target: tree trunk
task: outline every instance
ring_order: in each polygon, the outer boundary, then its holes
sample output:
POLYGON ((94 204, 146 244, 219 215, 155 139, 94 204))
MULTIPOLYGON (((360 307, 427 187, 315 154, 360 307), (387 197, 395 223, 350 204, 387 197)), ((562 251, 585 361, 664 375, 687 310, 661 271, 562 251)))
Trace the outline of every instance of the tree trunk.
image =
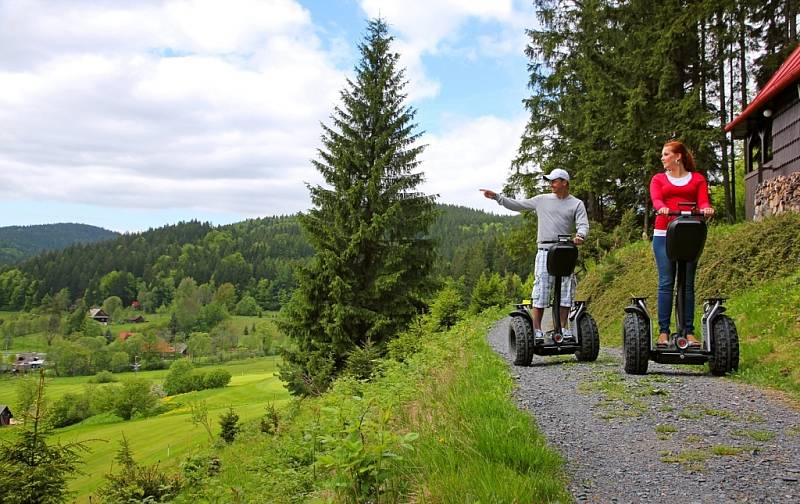
MULTIPOLYGON (((727 111, 725 89, 725 44, 724 37, 725 31, 724 20, 722 12, 717 12, 716 32, 717 52, 716 57, 718 76, 719 112, 720 124, 727 124, 727 111)), ((721 173, 722 171, 726 214, 729 220, 731 220, 732 210, 727 145, 727 138, 724 132, 720 136, 721 166, 721 173)))
MULTIPOLYGON (((735 143, 733 140, 733 135, 731 132, 730 147, 730 175, 731 199, 732 201, 730 219, 732 223, 736 221, 736 175, 735 152, 735 143)), ((730 94, 730 116, 732 120, 734 116, 734 100, 735 88, 734 84, 735 80, 734 69, 734 56, 733 43, 731 40, 729 66, 730 94)))
POLYGON ((746 28, 744 7, 740 4, 738 13, 739 19, 739 59, 740 73, 741 101, 740 106, 742 111, 745 109, 748 103, 747 90, 747 77, 748 75, 746 67, 746 28))
MULTIPOLYGON (((706 33, 705 20, 699 20, 701 37, 700 52, 700 60, 701 64, 706 61, 706 33)), ((701 81, 700 93, 702 109, 707 109, 707 100, 706 77, 705 69, 703 68, 699 73, 701 81)))

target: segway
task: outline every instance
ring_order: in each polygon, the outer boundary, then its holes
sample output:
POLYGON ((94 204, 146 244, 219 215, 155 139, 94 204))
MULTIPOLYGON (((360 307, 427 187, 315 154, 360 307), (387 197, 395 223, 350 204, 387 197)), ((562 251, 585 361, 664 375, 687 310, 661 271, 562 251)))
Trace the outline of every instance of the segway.
POLYGON ((579 255, 577 248, 569 235, 559 235, 558 240, 549 247, 547 259, 547 272, 555 278, 551 304, 554 329, 547 332, 543 340, 535 341, 533 328, 532 303, 528 299, 516 305, 516 310, 510 314, 511 318, 508 334, 508 348, 514 364, 518 366, 530 366, 534 354, 542 356, 568 354, 574 353, 579 361, 596 361, 599 351, 599 336, 596 323, 586 308, 586 301, 574 301, 570 309, 569 316, 570 326, 573 330, 573 337, 569 340, 563 337, 560 314, 561 278, 572 275, 579 255))
POLYGON ((671 334, 666 348, 659 348, 652 343, 653 324, 645 303, 645 297, 633 297, 629 306, 625 308, 623 333, 625 372, 629 374, 646 374, 649 360, 659 363, 678 364, 703 364, 708 361, 712 375, 720 376, 738 369, 739 355, 738 334, 733 320, 725 314, 724 297, 705 298, 701 322, 702 342, 700 347, 691 347, 687 338, 684 309, 687 263, 695 261, 700 257, 706 240, 707 232, 706 219, 695 207, 695 203, 680 203, 684 206, 692 206, 691 210, 670 211, 668 215, 678 217, 668 225, 666 237, 666 252, 669 259, 677 263, 675 312, 677 321, 677 332, 671 334))

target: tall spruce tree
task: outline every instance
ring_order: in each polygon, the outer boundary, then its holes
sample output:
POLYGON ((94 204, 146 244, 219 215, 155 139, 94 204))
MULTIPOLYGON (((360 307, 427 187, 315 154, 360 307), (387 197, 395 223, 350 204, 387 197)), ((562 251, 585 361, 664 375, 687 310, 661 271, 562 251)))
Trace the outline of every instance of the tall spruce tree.
POLYGON ((423 300, 430 290, 429 272, 434 262, 434 245, 425 235, 434 218, 434 198, 415 191, 424 178, 416 169, 424 146, 418 144, 420 133, 414 132, 415 111, 404 103, 404 71, 397 66, 399 55, 389 50, 392 40, 383 19, 369 20, 366 37, 359 46, 361 58, 355 69, 355 76, 341 93, 342 105, 335 107, 331 126, 323 125, 322 147, 314 164, 329 186, 309 186, 314 207, 301 218, 301 223, 317 254, 311 264, 299 272, 299 285, 283 313, 281 326, 295 345, 285 350, 281 376, 293 393, 306 395, 321 392, 344 365, 350 352, 370 341, 380 347, 408 324, 423 305, 423 300))

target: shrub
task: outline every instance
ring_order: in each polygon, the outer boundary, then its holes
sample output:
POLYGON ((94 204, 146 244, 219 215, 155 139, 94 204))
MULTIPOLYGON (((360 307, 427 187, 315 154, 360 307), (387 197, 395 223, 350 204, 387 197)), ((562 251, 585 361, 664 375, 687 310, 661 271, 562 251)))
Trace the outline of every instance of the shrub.
POLYGON ((189 379, 188 391, 192 391, 203 390, 205 387, 204 383, 205 383, 206 372, 204 371, 195 370, 190 376, 189 379))
POLYGON ((501 278, 498 273, 494 273, 489 276, 484 273, 482 273, 472 292, 470 306, 469 308, 471 313, 475 314, 479 313, 485 309, 494 306, 503 306, 509 302, 505 295, 505 286, 501 278))
POLYGON ((283 362, 279 366, 281 380, 285 382, 287 388, 293 395, 312 396, 321 395, 330 385, 334 378, 335 368, 335 362, 333 357, 330 353, 323 350, 306 350, 302 351, 297 349, 292 350, 284 348, 282 352, 283 362))
POLYGON ((157 398, 151 392, 150 382, 145 379, 139 378, 135 378, 124 381, 121 387, 117 387, 114 403, 114 407, 115 413, 125 420, 129 420, 135 413, 146 414, 155 405, 157 398))
POLYGON ((232 443, 240 429, 238 424, 239 416, 235 412, 232 407, 229 407, 228 411, 222 414, 220 418, 221 433, 220 434, 221 438, 227 443, 232 443))
POLYGON ((421 347, 423 337, 427 334, 422 318, 420 316, 412 322, 409 328, 387 343, 387 353, 389 358, 402 362, 415 353, 418 352, 421 347))
POLYGON ((173 362, 170 366, 170 370, 163 383, 163 390, 169 395, 173 395, 187 392, 194 390, 192 380, 193 365, 186 359, 180 359, 173 362))
POLYGON ((221 463, 219 458, 206 455, 189 456, 181 465, 181 470, 187 483, 187 487, 193 488, 198 486, 209 476, 213 476, 219 472, 221 463))
POLYGON ((51 411, 51 415, 50 419, 53 426, 57 428, 71 425, 79 422, 87 418, 92 415, 92 411, 90 398, 88 394, 81 394, 67 393, 54 403, 51 411))
POLYGON ((97 383, 109 383, 117 381, 112 372, 106 370, 96 373, 94 378, 89 381, 97 383))
POLYGON ((266 410, 265 414, 260 421, 260 429, 262 433, 269 434, 275 434, 278 430, 280 419, 279 413, 274 404, 271 402, 266 405, 266 410))
POLYGON ((430 311, 430 319, 433 330, 443 329, 447 329, 453 326, 461 317, 461 311, 463 303, 459 290, 452 280, 448 279, 445 285, 439 292, 431 306, 430 311))
POLYGON ((261 310, 256 300, 251 296, 247 295, 242 298, 236 305, 234 309, 234 314, 242 316, 254 316, 259 315, 261 310))
POLYGON ((360 380, 369 380, 377 369, 380 357, 380 351, 378 347, 374 345, 372 341, 368 339, 362 347, 357 347, 351 351, 346 360, 345 369, 345 374, 360 380))
POLYGON ((143 502, 168 502, 182 489, 183 481, 180 475, 168 475, 159 470, 157 463, 151 466, 141 466, 134 461, 132 452, 124 433, 120 448, 115 459, 121 470, 118 474, 110 473, 104 476, 107 482, 97 493, 103 502, 118 503, 143 502))
POLYGON ((210 371, 204 376, 203 381, 204 388, 224 388, 230 381, 232 376, 230 372, 224 369, 215 369, 210 371))
POLYGON ((122 372, 130 370, 130 358, 128 354, 123 351, 117 351, 112 354, 111 361, 111 370, 114 372, 122 372))

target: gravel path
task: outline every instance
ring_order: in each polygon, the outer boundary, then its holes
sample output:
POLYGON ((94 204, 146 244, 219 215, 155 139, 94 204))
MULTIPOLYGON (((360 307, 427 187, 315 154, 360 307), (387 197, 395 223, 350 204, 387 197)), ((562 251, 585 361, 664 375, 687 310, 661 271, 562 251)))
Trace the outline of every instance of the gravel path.
MULTIPOLYGON (((571 479, 569 487, 576 502, 619 503, 639 502, 656 503, 799 503, 800 498, 800 413, 764 390, 709 375, 702 367, 663 365, 650 362, 647 376, 633 376, 624 374, 621 352, 616 349, 603 349, 595 363, 578 363, 573 356, 535 357, 531 367, 516 367, 509 362, 511 373, 518 385, 515 395, 520 408, 530 411, 552 446, 564 456, 571 479)), ((508 361, 507 338, 509 318, 497 322, 488 337, 491 346, 508 361)))

